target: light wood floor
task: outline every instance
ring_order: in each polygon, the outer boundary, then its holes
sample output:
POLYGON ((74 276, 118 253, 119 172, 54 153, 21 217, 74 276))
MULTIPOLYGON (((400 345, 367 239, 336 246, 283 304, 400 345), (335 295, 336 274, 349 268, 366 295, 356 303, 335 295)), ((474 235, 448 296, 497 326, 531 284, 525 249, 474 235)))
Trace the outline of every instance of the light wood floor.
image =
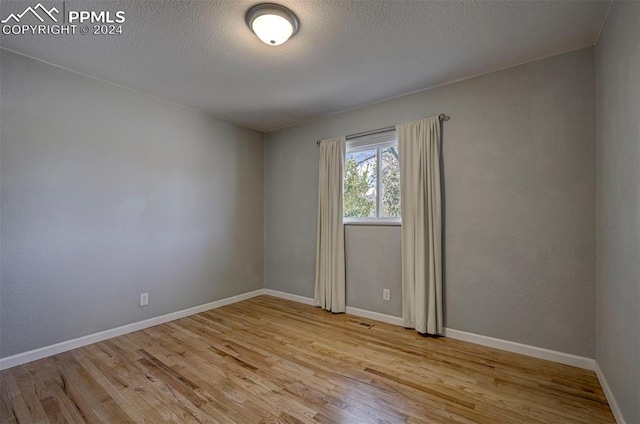
POLYGON ((452 422, 477 423, 517 422, 536 423, 613 423, 614 419, 593 372, 445 338, 424 338, 409 330, 348 315, 333 315, 312 307, 266 296, 252 299, 123 336, 1 372, 0 423, 60 422, 241 423, 371 423, 392 422, 429 423, 452 422))

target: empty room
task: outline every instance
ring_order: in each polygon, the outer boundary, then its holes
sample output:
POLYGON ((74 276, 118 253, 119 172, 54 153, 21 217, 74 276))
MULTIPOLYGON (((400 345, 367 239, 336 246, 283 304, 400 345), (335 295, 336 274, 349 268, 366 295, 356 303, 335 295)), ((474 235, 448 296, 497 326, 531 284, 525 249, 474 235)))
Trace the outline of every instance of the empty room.
POLYGON ((277 4, 243 0, 1 0, 0 11, 0 423, 601 423, 640 424, 640 0, 555 0, 278 0, 277 4))

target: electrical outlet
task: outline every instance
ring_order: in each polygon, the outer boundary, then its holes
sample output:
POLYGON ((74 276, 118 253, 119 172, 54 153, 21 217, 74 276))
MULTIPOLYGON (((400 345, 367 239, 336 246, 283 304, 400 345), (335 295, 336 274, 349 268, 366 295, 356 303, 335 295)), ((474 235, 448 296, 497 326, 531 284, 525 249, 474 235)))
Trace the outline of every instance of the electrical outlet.
POLYGON ((383 300, 386 301, 390 301, 390 289, 385 289, 387 288, 383 289, 383 300))
POLYGON ((140 300, 139 305, 141 306, 145 306, 149 304, 149 293, 141 293, 140 296, 140 300))

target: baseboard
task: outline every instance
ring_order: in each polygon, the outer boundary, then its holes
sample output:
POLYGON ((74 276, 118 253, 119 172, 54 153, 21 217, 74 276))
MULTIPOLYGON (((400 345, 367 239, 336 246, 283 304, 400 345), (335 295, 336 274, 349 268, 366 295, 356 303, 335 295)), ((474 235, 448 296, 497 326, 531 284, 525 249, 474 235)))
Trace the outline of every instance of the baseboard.
POLYGON ((595 372, 608 402, 617 424, 625 424, 626 422, 624 418, 621 410, 612 392, 604 375, 601 370, 596 360, 595 362, 595 372))
POLYGON ((175 312, 156 317, 107 330, 51 345, 3 358, 0 358, 0 370, 6 369, 54 355, 102 341, 108 339, 154 326, 192 315, 238 302, 258 296, 263 294, 264 289, 259 289, 254 291, 234 296, 175 312))
MULTIPOLYGON (((370 311, 348 306, 346 308, 346 313, 357 316, 378 321, 401 326, 403 318, 370 311)), ((309 305, 314 305, 314 299, 308 297, 296 295, 280 291, 269 289, 264 289, 264 294, 309 305)))
MULTIPOLYGON (((447 328, 445 328, 445 336, 452 338, 503 350, 573 366, 594 371, 595 367, 595 362, 593 359, 565 353, 509 341, 447 328)), ((402 318, 398 317, 347 306, 346 313, 399 326, 403 325, 402 318)), ((265 289, 265 294, 310 305, 314 304, 313 299, 306 297, 269 289, 265 289)))
POLYGON ((445 336, 451 338, 511 352, 573 366, 593 371, 595 368, 595 363, 594 359, 561 352, 538 347, 486 336, 476 334, 448 328, 445 328, 445 336))
POLYGON ((293 301, 304 304, 309 305, 314 305, 314 299, 308 297, 297 295, 275 290, 269 289, 264 289, 262 294, 280 298, 293 301))
MULTIPOLYGON (((0 359, 0 370, 6 369, 115 337, 175 320, 181 318, 224 306, 262 295, 268 295, 308 305, 314 305, 314 299, 270 289, 259 289, 254 291, 227 298, 179 311, 96 333, 0 359)), ((445 336, 490 347, 587 369, 597 371, 595 361, 592 359, 494 338, 452 329, 445 328, 445 336)), ((402 326, 402 318, 375 312, 347 306, 346 312, 353 315, 395 325, 402 326)), ((614 410, 615 405, 611 392, 606 385, 606 381, 602 376, 603 388, 614 410)))
POLYGON ((403 325, 403 321, 401 317, 393 316, 371 311, 361 309, 353 307, 347 306, 346 309, 346 313, 369 319, 375 320, 383 322, 394 325, 401 326, 403 325))

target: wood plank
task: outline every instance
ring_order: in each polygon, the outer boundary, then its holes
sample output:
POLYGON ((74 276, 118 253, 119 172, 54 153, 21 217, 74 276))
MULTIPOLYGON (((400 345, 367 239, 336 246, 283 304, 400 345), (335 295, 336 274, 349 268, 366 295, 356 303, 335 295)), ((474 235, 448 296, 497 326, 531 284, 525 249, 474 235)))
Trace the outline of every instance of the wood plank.
POLYGON ((345 314, 335 315, 310 306, 267 296, 258 297, 122 336, 0 372, 0 422, 15 423, 46 422, 80 422, 261 423, 493 423, 501 422, 608 423, 615 422, 594 372, 447 338, 425 338, 410 330, 345 314))

